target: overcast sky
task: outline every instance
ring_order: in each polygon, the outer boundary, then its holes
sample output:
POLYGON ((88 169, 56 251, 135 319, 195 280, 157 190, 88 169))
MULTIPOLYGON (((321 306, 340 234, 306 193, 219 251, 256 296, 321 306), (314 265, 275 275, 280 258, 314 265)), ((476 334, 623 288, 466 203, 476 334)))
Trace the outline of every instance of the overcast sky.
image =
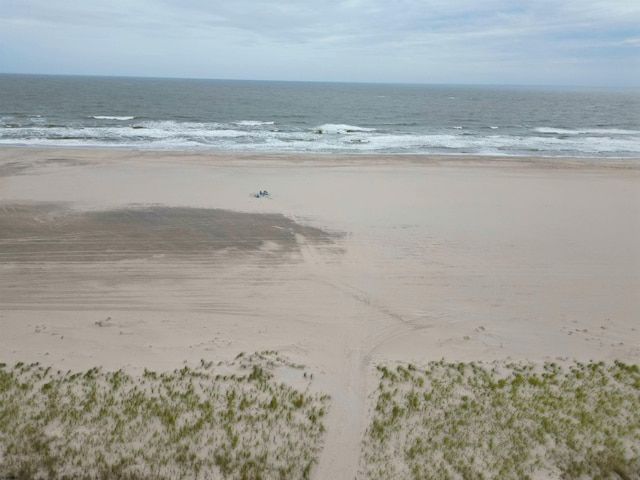
POLYGON ((0 0, 0 72, 252 79, 476 84, 526 84, 616 86, 640 86, 640 0, 391 0, 0 0))

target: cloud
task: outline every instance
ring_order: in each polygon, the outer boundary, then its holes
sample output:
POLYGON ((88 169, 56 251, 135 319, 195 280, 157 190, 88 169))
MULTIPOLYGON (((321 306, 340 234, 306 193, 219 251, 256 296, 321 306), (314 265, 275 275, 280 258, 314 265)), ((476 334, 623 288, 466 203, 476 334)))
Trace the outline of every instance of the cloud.
MULTIPOLYGON (((38 48, 27 46, 37 42, 42 51, 80 61, 81 53, 92 47, 114 70, 128 68, 137 54, 163 60, 148 67, 149 74, 175 73, 212 75, 241 73, 257 78, 271 77, 279 72, 285 78, 313 79, 318 71, 324 72, 324 79, 418 81, 433 81, 434 71, 451 72, 451 79, 436 75, 439 80, 458 82, 464 79, 491 81, 485 70, 491 66, 509 82, 509 68, 522 68, 527 65, 534 74, 537 65, 560 64, 580 58, 584 63, 611 63, 611 54, 631 64, 636 61, 640 3, 626 0, 511 1, 491 0, 476 2, 465 0, 327 0, 321 2, 301 2, 297 0, 112 0, 106 3, 71 0, 0 0, 0 48, 17 51, 28 36, 32 37, 20 51, 37 62, 38 48), (216 56, 215 67, 208 70, 197 61, 207 54, 216 56), (380 72, 372 78, 373 62, 377 57, 380 72), (242 59, 257 65, 253 73, 247 64, 240 69, 242 59), (268 66, 267 58, 274 66, 273 71, 259 70, 268 66), (398 72, 397 79, 389 73, 394 67, 398 72), (466 73, 460 62, 468 62, 466 73), (171 68, 172 59, 179 68, 171 68)), ((82 67, 89 70, 99 68, 86 59, 82 67)), ((638 77, 627 65, 632 81, 638 81, 638 77)), ((533 81, 554 82, 550 77, 533 81)), ((584 79, 584 70, 576 73, 584 79)), ((135 74, 145 74, 139 67, 135 74)))

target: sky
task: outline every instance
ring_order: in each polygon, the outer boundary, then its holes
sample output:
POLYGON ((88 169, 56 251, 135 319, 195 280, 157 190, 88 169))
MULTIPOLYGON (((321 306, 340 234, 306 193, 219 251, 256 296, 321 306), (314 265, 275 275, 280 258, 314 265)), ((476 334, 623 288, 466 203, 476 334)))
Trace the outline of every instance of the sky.
POLYGON ((463 84, 623 86, 640 87, 640 0, 319 0, 0 0, 0 73, 26 73, 277 80, 463 84))

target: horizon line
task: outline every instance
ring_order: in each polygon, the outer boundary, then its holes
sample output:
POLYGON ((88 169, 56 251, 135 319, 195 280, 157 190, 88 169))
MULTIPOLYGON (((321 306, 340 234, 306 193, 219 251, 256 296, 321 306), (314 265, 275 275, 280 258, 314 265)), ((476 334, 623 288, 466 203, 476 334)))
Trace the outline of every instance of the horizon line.
POLYGON ((492 87, 549 88, 620 89, 640 89, 640 86, 604 85, 553 84, 549 83, 532 84, 520 83, 466 83, 452 82, 448 83, 438 82, 369 81, 361 80, 303 80, 256 78, 227 78, 219 77, 177 76, 140 75, 118 74, 97 74, 75 73, 44 73, 22 72, 0 72, 0 75, 29 76, 72 77, 109 78, 151 79, 164 80, 196 80, 246 82, 296 83, 325 84, 381 85, 429 86, 492 87))

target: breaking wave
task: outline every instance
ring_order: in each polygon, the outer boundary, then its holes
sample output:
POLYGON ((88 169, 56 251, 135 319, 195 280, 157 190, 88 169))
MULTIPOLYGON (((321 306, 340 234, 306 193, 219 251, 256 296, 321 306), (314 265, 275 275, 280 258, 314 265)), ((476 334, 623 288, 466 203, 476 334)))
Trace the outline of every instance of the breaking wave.
POLYGON ((134 116, 111 116, 101 115, 97 115, 95 116, 91 116, 91 118, 98 120, 115 120, 122 121, 131 120, 137 118, 134 116))
POLYGON ((246 121, 226 123, 213 122, 141 121, 133 124, 77 125, 57 125, 46 122, 32 122, 27 126, 15 125, 10 118, 3 117, 4 126, 0 128, 0 144, 8 145, 114 147, 148 149, 190 150, 195 149, 222 151, 282 152, 412 153, 568 156, 640 156, 640 131, 606 129, 572 130, 544 127, 529 129, 527 134, 519 129, 500 128, 499 133, 490 127, 455 129, 448 128, 400 130, 394 127, 379 129, 336 123, 326 123, 313 128, 277 124, 273 122, 246 121))

